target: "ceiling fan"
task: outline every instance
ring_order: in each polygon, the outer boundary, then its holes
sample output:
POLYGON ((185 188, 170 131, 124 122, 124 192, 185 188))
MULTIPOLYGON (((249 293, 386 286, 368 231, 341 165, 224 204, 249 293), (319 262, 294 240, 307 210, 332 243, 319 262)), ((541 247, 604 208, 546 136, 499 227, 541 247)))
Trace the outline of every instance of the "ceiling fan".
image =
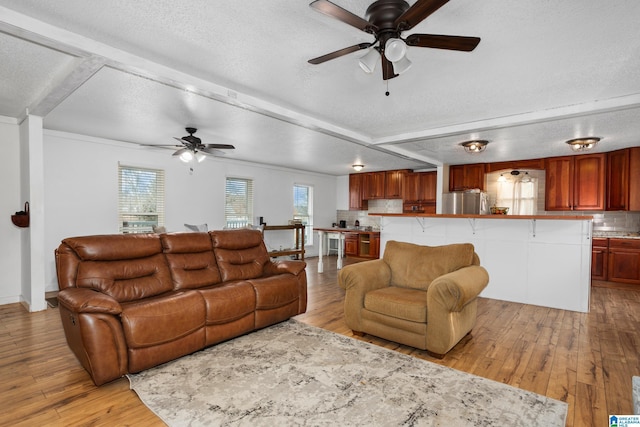
POLYGON ((189 162, 195 159, 199 162, 203 161, 205 157, 204 155, 217 155, 225 153, 219 150, 226 149, 235 149, 234 145, 226 144, 203 144, 200 138, 194 136, 198 128, 186 127, 185 131, 190 134, 181 138, 173 137, 183 145, 177 145, 174 147, 182 147, 173 153, 173 156, 178 156, 183 162, 189 162))
POLYGON ((315 0, 309 6, 315 10, 375 36, 374 41, 369 43, 361 43, 326 54, 308 61, 312 64, 318 64, 364 49, 370 49, 360 60, 360 66, 367 72, 372 72, 381 57, 383 80, 392 79, 408 69, 411 64, 405 56, 407 46, 425 47, 470 52, 480 43, 480 38, 474 37, 426 34, 411 34, 403 38, 402 33, 413 28, 450 0, 417 0, 411 7, 405 0, 378 0, 372 3, 366 10, 366 20, 327 0, 315 0))

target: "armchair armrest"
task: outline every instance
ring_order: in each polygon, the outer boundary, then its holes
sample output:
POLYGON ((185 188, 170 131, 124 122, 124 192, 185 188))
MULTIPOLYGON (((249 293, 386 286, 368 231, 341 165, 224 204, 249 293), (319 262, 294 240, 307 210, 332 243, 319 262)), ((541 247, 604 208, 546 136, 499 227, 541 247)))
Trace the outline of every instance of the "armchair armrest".
POLYGON ((264 268, 264 272, 266 276, 289 273, 298 276, 306 267, 306 262, 298 260, 281 260, 279 261, 271 261, 267 263, 264 268))
POLYGON ((58 297, 59 303, 71 311, 78 313, 101 313, 115 315, 119 315, 122 311, 121 305, 114 299, 107 295, 90 289, 76 288, 68 288, 58 292, 58 297))
POLYGON ((489 276, 487 272, 483 267, 476 265, 471 265, 439 277, 430 284, 427 293, 428 306, 435 304, 451 312, 459 312, 470 302, 476 298, 487 285, 489 281, 489 276))
POLYGON ((349 265, 341 269, 338 274, 338 280, 340 287, 347 291, 352 291, 364 294, 373 290, 389 286, 391 278, 391 271, 387 263, 381 259, 377 259, 349 265))
POLYGON ((365 294, 370 291, 390 286, 391 276, 391 270, 387 263, 381 259, 376 259, 346 266, 339 271, 338 276, 338 282, 341 288, 346 290, 344 307, 345 319, 347 326, 356 332, 363 332, 361 312, 364 307, 365 294))

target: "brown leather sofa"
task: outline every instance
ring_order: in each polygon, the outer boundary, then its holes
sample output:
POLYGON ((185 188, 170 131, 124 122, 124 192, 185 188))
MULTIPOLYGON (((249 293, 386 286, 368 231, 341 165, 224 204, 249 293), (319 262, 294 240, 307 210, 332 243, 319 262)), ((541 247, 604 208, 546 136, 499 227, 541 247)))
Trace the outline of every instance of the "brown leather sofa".
POLYGON ((307 298, 306 262, 293 260, 271 261, 260 231, 243 229, 190 233, 109 235, 65 238, 56 251, 56 264, 59 287, 59 308, 67 342, 97 386, 131 373, 138 372, 229 339, 282 321, 306 311, 307 298))

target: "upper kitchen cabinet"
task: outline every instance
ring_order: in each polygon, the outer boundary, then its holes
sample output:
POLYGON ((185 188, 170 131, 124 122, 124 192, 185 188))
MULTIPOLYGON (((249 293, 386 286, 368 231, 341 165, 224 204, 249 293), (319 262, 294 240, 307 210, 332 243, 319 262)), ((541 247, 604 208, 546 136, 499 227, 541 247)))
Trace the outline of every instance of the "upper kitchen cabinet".
POLYGON ((623 210, 640 211, 640 146, 626 149, 620 150, 607 153, 607 185, 606 210, 623 210))
POLYGON ((403 195, 402 197, 405 202, 435 202, 436 198, 437 178, 437 172, 411 172, 404 175, 403 195))
POLYGON ((372 172, 364 174, 365 178, 365 200, 380 199, 385 199, 385 194, 386 172, 382 172, 372 172))
POLYGON ((423 172, 419 173, 419 192, 420 200, 424 202, 436 202, 437 184, 437 172, 423 172))
POLYGON ((368 210, 368 203, 365 199, 365 174, 349 174, 349 210, 368 210))
POLYGON ((476 164, 456 165, 450 166, 449 185, 449 191, 460 191, 472 189, 476 189, 485 190, 485 169, 486 165, 483 163, 481 164, 476 164))
POLYGON ((385 190, 384 194, 386 199, 399 199, 403 198, 403 187, 405 174, 409 173, 409 170, 393 170, 385 172, 385 190))
POLYGON ((546 176, 545 197, 545 209, 549 211, 568 210, 605 210, 605 180, 606 154, 588 154, 584 155, 549 158, 545 161, 546 176))

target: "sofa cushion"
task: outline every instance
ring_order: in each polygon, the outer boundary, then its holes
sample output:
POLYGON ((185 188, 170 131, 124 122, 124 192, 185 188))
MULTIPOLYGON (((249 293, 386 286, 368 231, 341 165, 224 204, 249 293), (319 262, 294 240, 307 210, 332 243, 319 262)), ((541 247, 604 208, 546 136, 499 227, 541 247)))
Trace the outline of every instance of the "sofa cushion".
POLYGON ((209 233, 176 233, 174 234, 165 234, 160 236, 163 248, 171 273, 174 290, 200 288, 220 283, 221 278, 211 244, 209 233))
POLYGON ((404 242, 390 241, 386 245, 383 259, 389 265, 391 272, 391 285, 426 290, 432 281, 445 274, 473 264, 474 258, 474 248, 472 244, 468 243, 439 246, 422 246, 404 242))
POLYGON ((426 323, 427 319, 427 296, 426 291, 414 289, 397 287, 387 287, 365 293, 364 308, 371 311, 385 315, 405 320, 416 322, 426 323))
POLYGON ((83 261, 106 261, 132 259, 142 258, 154 255, 162 252, 162 246, 158 235, 154 234, 124 234, 120 235, 107 235, 85 236, 64 239, 62 242, 72 248, 79 258, 83 261))
POLYGON ((283 306, 297 300, 300 296, 299 287, 297 277, 289 274, 284 274, 256 279, 248 281, 254 286, 256 297, 256 309, 260 310, 271 309, 283 306))
POLYGON ((262 233, 256 230, 242 229, 237 230, 222 230, 210 232, 215 255, 219 270, 223 281, 247 280, 261 277, 264 273, 264 267, 271 260, 263 243, 262 233))
MULTIPOLYGON (((130 348, 141 348, 159 345, 184 337, 204 327, 205 319, 205 303, 202 297, 196 291, 189 291, 142 300, 123 305, 123 310, 121 317, 125 338, 130 348)), ((200 346, 204 346, 204 336, 200 346)))
POLYGON ((254 312, 256 307, 256 295, 253 286, 249 283, 245 281, 226 283, 209 288, 199 289, 197 292, 201 294, 205 302, 206 310, 206 324, 211 325, 228 323, 234 321, 254 312))
POLYGON ((115 261, 91 261, 81 262, 78 266, 76 284, 77 288, 88 288, 107 294, 119 302, 124 302, 146 298, 164 293, 172 290, 172 279, 163 254, 157 254, 146 258, 126 259, 115 261))

